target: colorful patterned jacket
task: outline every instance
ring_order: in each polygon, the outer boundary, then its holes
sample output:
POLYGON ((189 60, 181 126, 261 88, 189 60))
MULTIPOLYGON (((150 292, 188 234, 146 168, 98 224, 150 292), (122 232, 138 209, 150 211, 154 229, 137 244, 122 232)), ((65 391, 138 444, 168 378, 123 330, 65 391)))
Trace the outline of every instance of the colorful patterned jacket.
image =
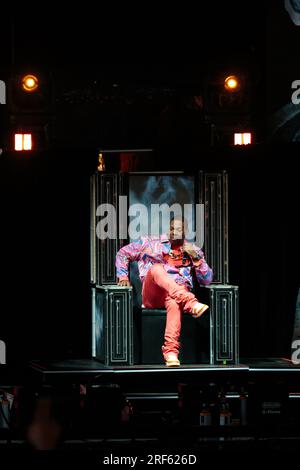
POLYGON ((212 282, 213 274, 212 270, 208 265, 206 261, 202 250, 193 244, 193 246, 201 260, 197 261, 192 261, 189 266, 176 267, 168 264, 163 256, 169 253, 172 244, 166 234, 156 237, 145 236, 121 248, 118 252, 116 258, 116 264, 117 276, 119 280, 129 280, 129 263, 136 260, 138 263, 139 275, 142 282, 151 266, 156 263, 163 264, 168 274, 179 284, 186 285, 190 290, 193 286, 192 269, 192 263, 195 267, 195 271, 198 282, 203 285, 207 285, 212 282))

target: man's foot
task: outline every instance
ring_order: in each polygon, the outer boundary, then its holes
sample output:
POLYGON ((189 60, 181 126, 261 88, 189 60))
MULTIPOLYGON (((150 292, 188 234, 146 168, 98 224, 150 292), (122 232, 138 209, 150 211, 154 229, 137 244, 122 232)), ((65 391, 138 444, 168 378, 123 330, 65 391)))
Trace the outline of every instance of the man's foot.
POLYGON ((208 305, 197 302, 192 309, 191 314, 194 318, 201 318, 199 317, 203 315, 202 314, 210 307, 208 305))
POLYGON ((168 353, 164 355, 165 363, 167 367, 175 367, 180 366, 180 362, 176 353, 168 353))

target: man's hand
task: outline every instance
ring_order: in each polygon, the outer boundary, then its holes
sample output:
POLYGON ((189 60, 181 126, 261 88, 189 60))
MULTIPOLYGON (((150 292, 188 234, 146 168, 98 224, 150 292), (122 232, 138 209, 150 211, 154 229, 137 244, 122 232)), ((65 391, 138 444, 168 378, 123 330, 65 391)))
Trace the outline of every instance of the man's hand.
POLYGON ((198 259, 198 253, 193 249, 193 245, 190 243, 185 243, 183 246, 183 251, 187 253, 189 255, 194 259, 198 259))
POLYGON ((117 285, 119 286, 126 287, 131 287, 131 285, 130 281, 125 279, 126 280, 119 280, 117 285))

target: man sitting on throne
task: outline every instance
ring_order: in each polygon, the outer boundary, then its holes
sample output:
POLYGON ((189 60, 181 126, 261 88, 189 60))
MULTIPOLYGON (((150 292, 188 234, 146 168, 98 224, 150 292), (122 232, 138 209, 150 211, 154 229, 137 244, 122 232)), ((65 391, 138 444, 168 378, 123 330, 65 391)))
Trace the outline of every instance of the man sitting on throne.
POLYGON ((170 222, 169 233, 157 237, 145 236, 121 248, 118 252, 116 258, 116 267, 119 286, 130 286, 129 273, 129 262, 138 261, 139 274, 142 284, 142 302, 144 307, 150 309, 165 308, 167 313, 164 340, 162 351, 165 363, 169 367, 180 366, 179 356, 180 346, 179 340, 181 328, 182 311, 189 313, 195 318, 200 318, 209 307, 205 304, 200 303, 192 292, 193 286, 193 276, 201 285, 207 285, 212 282, 213 274, 205 259, 203 251, 198 247, 184 239, 187 231, 187 221, 181 217, 173 217, 170 222))

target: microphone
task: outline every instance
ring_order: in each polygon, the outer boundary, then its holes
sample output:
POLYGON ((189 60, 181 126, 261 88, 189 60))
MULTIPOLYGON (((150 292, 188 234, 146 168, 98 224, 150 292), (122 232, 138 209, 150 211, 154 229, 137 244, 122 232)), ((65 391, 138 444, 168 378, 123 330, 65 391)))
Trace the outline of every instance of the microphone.
POLYGON ((191 258, 189 254, 185 251, 183 251, 182 263, 185 264, 186 264, 186 263, 189 259, 191 262, 191 258))
POLYGON ((199 256, 196 257, 198 258, 193 258, 190 254, 185 251, 183 251, 183 256, 182 260, 183 264, 185 264, 187 260, 193 261, 195 261, 193 260, 198 261, 204 257, 202 256, 197 257, 199 256))

